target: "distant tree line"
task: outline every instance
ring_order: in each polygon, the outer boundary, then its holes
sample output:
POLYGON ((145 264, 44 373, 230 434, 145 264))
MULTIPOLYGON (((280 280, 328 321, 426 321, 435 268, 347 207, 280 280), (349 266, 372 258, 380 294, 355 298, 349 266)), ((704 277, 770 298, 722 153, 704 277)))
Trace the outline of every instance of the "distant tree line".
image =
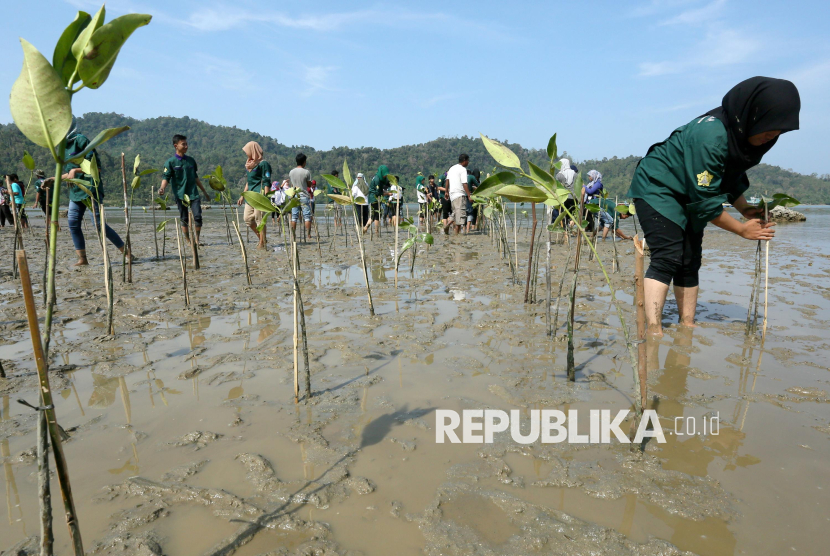
MULTIPOLYGON (((103 174, 103 182, 108 203, 117 205, 122 197, 120 156, 123 151, 130 162, 140 153, 143 167, 160 168, 173 153, 172 136, 177 133, 188 136, 189 152, 198 162, 200 175, 205 175, 221 164, 234 191, 240 190, 245 178, 243 145, 249 141, 259 141, 274 172, 272 179, 283 179, 294 166, 294 157, 300 150, 308 156, 308 167, 315 178, 322 182, 320 175, 342 167, 343 160, 347 160, 354 174, 362 171, 369 180, 381 163, 387 165, 393 174, 400 176, 407 200, 415 200, 415 180, 417 173, 440 175, 457 162, 457 155, 464 152, 471 156, 470 169, 479 168, 484 176, 493 171, 494 163, 478 137, 442 137, 429 142, 390 149, 337 147, 327 150, 317 150, 309 146, 300 145, 286 146, 277 139, 234 127, 217 126, 187 117, 163 117, 140 120, 112 113, 88 113, 78 119, 79 130, 92 139, 101 129, 129 125, 131 130, 104 144, 99 150, 103 174)), ((751 187, 749 194, 786 193, 807 204, 830 204, 830 175, 806 175, 762 163, 749 172, 751 187)), ((0 125, 0 172, 16 173, 25 179, 28 174, 20 162, 25 150, 33 155, 39 166, 51 176, 54 168, 46 163, 50 158, 47 151, 30 143, 13 124, 0 125)), ((575 161, 583 175, 591 168, 602 172, 604 184, 612 196, 625 194, 640 157, 630 156, 621 158, 575 161)), ((543 149, 527 149, 518 144, 502 141, 523 160, 529 159, 543 167, 546 162, 546 155, 543 149)), ((137 203, 149 203, 149 191, 145 188, 146 198, 137 199, 137 203)))

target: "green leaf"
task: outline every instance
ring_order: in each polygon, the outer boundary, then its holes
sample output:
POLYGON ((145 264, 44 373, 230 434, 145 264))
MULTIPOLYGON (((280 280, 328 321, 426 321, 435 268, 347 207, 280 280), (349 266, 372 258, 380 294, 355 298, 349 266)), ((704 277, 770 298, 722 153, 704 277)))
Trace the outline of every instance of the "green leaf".
POLYGON ((137 175, 144 177, 142 176, 144 176, 152 174, 158 172, 158 169, 146 169, 142 171, 137 175))
POLYGON ((489 206, 484 209, 484 216, 489 218, 493 213, 494 209, 493 207, 489 206))
POLYGON ((344 160, 343 167, 343 175, 345 182, 346 185, 349 185, 353 183, 353 182, 349 166, 348 165, 346 160, 344 160))
POLYGON ((507 185, 498 191, 497 195, 505 198, 510 201, 519 203, 528 202, 540 203, 545 201, 547 199, 547 195, 537 187, 529 186, 507 185))
POLYGON ((396 185, 397 187, 398 183, 397 177, 391 174, 389 174, 387 175, 387 179, 391 185, 396 185))
POLYGON ((214 175, 224 184, 222 185, 226 185, 226 182, 223 176, 223 170, 221 165, 217 165, 216 169, 214 171, 214 175))
POLYGON ((402 245, 400 250, 398 259, 400 260, 401 255, 415 244, 416 240, 414 237, 410 237, 412 238, 407 239, 402 245))
POLYGON ((347 187, 345 183, 337 177, 329 174, 323 174, 322 177, 334 188, 339 190, 343 190, 347 187))
POLYGON ((214 198, 214 202, 219 203, 221 200, 221 193, 219 192, 217 192, 214 198))
POLYGON ((154 200, 160 207, 161 210, 165 210, 166 211, 168 207, 166 200, 159 197, 156 197, 154 200))
POLYGON ((188 194, 184 194, 182 201, 185 206, 189 207, 191 202, 188 194))
POLYGON ((636 210, 635 206, 633 202, 631 202, 628 206, 628 208, 629 214, 634 215, 636 215, 636 210))
POLYGON ((222 192, 225 188, 225 185, 221 182, 217 176, 210 174, 207 178, 210 188, 216 191, 222 192))
POLYGON ((167 219, 158 224, 156 228, 156 232, 160 232, 164 230, 166 228, 166 224, 172 220, 168 219, 167 219))
POLYGON ((561 223, 561 222, 565 216, 565 212, 563 210, 557 217, 553 223, 547 226, 548 231, 557 231, 556 229, 561 223))
POLYGON ((93 182, 96 186, 100 183, 100 179, 99 170, 97 162, 97 158, 94 154, 90 160, 82 159, 79 164, 84 173, 89 175, 93 177, 93 182))
POLYGON ((32 156, 26 151, 24 151, 24 155, 22 159, 22 162, 27 169, 31 171, 35 170, 35 162, 32 156))
POLYGON ((555 132, 552 137, 551 137, 547 146, 547 155, 553 165, 555 158, 558 158, 556 139, 557 136, 555 132))
POLYGON ((427 244, 432 245, 434 244, 434 237, 429 233, 423 232, 420 237, 420 241, 427 244))
MULTIPOLYGON (((103 4, 96 14, 92 16, 89 22, 78 35, 71 47, 71 54, 76 63, 71 69, 70 73, 74 72, 77 66, 80 62, 86 48, 94 32, 102 26, 104 22, 106 11, 103 4)), ((68 81, 69 76, 66 77, 68 81)))
POLYGON ((54 148, 64 139, 70 128, 72 120, 71 99, 56 71, 35 47, 23 39, 20 39, 24 55, 23 68, 11 91, 10 100, 10 110, 15 123, 20 131, 32 142, 42 147, 49 148, 55 158, 57 158, 54 148))
POLYGON ((364 197, 360 196, 354 198, 354 203, 358 205, 366 205, 367 203, 366 199, 364 197))
POLYGON ((319 189, 315 189, 313 193, 313 197, 315 198, 320 195, 324 193, 325 192, 319 189))
POLYGON ((544 203, 548 206, 555 208, 557 208, 563 205, 570 195, 570 191, 562 187, 558 187, 553 193, 547 191, 547 199, 544 203))
POLYGON ((256 228, 257 232, 260 232, 266 227, 267 223, 267 218, 263 217, 260 222, 256 228))
POLYGON ((480 134, 484 145, 488 152, 494 158, 498 164, 505 167, 521 169, 521 164, 516 154, 506 147, 497 142, 490 139, 482 134, 480 134))
POLYGON ((296 207, 300 206, 301 203, 297 197, 294 197, 290 199, 280 207, 279 211, 281 215, 282 214, 286 213, 296 207))
POLYGON ((69 85, 69 80, 77 65, 77 61, 72 52, 72 46, 79 36, 89 24, 91 20, 91 16, 87 12, 79 11, 76 16, 75 20, 64 30, 54 49, 52 65, 63 81, 64 85, 69 85))
POLYGON ((504 171, 495 174, 483 180, 481 184, 476 190, 471 197, 476 198, 484 198, 493 196, 503 185, 511 184, 515 182, 515 174, 508 171, 504 171))
POLYGON ((590 204, 585 205, 586 210, 593 213, 598 213, 600 212, 600 208, 597 204, 590 204))
POLYGON ((65 181, 72 183, 83 191, 92 198, 94 196, 90 188, 92 185, 89 181, 82 180, 72 178, 65 181))
POLYGON ((337 203, 341 205, 345 205, 347 206, 352 204, 352 199, 348 196, 336 194, 330 194, 327 196, 337 203))
POLYGON ((123 127, 105 129, 98 134, 83 151, 77 154, 72 160, 74 161, 78 161, 84 158, 90 152, 105 142, 122 133, 131 129, 129 126, 121 126, 123 127))
POLYGON ((534 164, 532 162, 528 161, 530 171, 530 175, 538 182, 543 184, 554 185, 555 181, 553 177, 547 172, 543 170, 534 164))
POLYGON ((140 176, 134 176, 133 181, 132 179, 131 187, 133 190, 139 187, 140 186, 141 178, 140 176))
POLYGON ((242 192, 242 196, 248 204, 257 210, 270 213, 275 211, 276 209, 267 197, 261 193, 249 191, 242 192))
POLYGON ((629 206, 624 204, 620 204, 615 207, 615 211, 621 214, 629 214, 629 206))
POLYGON ((80 62, 79 74, 85 86, 92 89, 97 89, 106 81, 119 53, 122 46, 133 32, 140 27, 148 25, 153 16, 146 14, 126 14, 115 19, 95 30, 83 52, 83 58, 80 62))
POLYGON ((137 154, 134 161, 134 175, 138 174, 138 170, 140 163, 140 154, 137 154))

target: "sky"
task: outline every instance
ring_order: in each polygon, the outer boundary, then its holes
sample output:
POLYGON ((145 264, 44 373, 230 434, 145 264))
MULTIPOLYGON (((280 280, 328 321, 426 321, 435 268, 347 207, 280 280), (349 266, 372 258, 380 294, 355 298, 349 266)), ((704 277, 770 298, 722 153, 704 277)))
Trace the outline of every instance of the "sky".
MULTIPOLYGON (((739 81, 757 74, 793 80, 802 95, 801 130, 784 135, 763 161, 805 173, 830 174, 827 131, 830 125, 830 3, 825 0, 680 0, 507 2, 483 0, 464 2, 286 2, 259 0, 114 0, 107 3, 107 19, 132 12, 153 14, 152 24, 136 31, 122 50, 108 81, 99 90, 84 90, 73 97, 73 112, 114 112, 141 119, 162 116, 184 116, 270 135, 285 144, 327 149, 336 146, 388 148, 426 142, 439 137, 484 135, 541 149, 556 131, 560 148, 580 160, 645 153, 649 145, 664 139, 672 130, 720 104, 722 96, 739 81)), ((9 91, 21 70, 22 56, 18 36, 30 41, 50 60, 57 37, 80 9, 94 14, 101 4, 87 0, 1 0, 5 32, 0 37, 0 90, 9 91)), ((12 122, 7 103, 0 106, 0 123, 12 122)))

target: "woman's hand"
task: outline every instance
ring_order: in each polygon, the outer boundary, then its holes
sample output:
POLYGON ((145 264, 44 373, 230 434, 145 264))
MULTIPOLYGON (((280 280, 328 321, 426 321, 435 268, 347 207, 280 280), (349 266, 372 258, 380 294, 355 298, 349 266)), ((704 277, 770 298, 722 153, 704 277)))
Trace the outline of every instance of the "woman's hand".
POLYGON ((243 202, 244 199, 241 195, 237 202, 237 205, 240 206, 244 203, 243 202))
POLYGON ((743 224, 739 234, 742 237, 749 240, 762 240, 766 241, 771 240, 774 236, 775 231, 772 228, 776 225, 773 223, 765 223, 758 219, 753 219, 743 223, 743 224))

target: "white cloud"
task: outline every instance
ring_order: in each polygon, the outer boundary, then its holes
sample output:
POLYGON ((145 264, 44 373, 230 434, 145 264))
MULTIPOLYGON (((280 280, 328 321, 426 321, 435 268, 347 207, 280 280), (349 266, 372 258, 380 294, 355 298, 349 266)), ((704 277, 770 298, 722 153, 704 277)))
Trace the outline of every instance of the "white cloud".
POLYGON ((433 96, 427 99, 420 101, 416 101, 417 105, 423 108, 428 108, 445 101, 452 100, 458 98, 463 95, 457 93, 446 93, 433 96))
POLYGON ((726 4, 726 0, 714 0, 714 1, 701 7, 684 11, 677 15, 661 22, 660 25, 694 25, 714 21, 721 15, 726 4))
POLYGON ((338 90, 330 85, 330 75, 339 68, 331 66, 311 66, 304 69, 303 79, 307 88, 303 91, 302 95, 307 97, 321 91, 334 91, 338 90))
POLYGON ((359 11, 348 13, 338 13, 315 16, 292 17, 281 13, 271 12, 252 12, 229 6, 219 5, 200 9, 184 22, 201 31, 222 31, 232 29, 250 23, 262 23, 297 29, 304 29, 318 31, 331 31, 340 28, 349 23, 366 17, 369 12, 359 11))
POLYGON ((738 30, 717 27, 708 30, 702 40, 697 44, 685 55, 675 60, 655 62, 644 62, 639 64, 639 75, 643 77, 649 77, 670 74, 674 74, 703 69, 708 69, 743 63, 752 59, 753 55, 761 49, 761 42, 738 30))

